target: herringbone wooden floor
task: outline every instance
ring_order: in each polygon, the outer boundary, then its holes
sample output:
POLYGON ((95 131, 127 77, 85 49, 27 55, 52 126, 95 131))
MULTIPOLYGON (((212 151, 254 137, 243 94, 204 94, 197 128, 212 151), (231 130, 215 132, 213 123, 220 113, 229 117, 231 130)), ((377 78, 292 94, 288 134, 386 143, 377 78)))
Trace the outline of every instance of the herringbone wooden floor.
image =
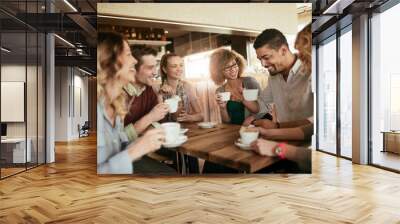
POLYGON ((313 175, 281 175, 214 177, 159 178, 120 176, 104 176, 100 177, 96 175, 96 139, 91 137, 67 144, 58 144, 56 152, 57 163, 40 167, 7 179, 0 181, 0 223, 153 223, 362 223, 400 223, 400 175, 372 167, 355 165, 348 161, 318 152, 313 152, 313 175))

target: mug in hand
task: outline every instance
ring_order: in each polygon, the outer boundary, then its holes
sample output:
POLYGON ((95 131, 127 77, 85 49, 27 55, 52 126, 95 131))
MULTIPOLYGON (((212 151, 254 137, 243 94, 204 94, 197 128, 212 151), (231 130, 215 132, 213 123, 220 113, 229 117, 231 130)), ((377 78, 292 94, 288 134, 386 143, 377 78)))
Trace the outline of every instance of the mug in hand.
POLYGON ((257 100, 258 96, 258 89, 244 89, 243 92, 243 96, 246 101, 253 101, 257 100))
POLYGON ((169 112, 171 113, 175 113, 177 110, 178 109, 179 97, 175 96, 177 97, 173 97, 165 100, 164 102, 167 104, 168 104, 169 108, 169 112))
POLYGON ((240 139, 242 144, 249 145, 258 138, 259 134, 259 132, 257 128, 253 128, 249 127, 251 128, 241 128, 240 133, 240 135, 241 139, 240 139))
POLYGON ((221 92, 217 94, 219 95, 221 100, 224 101, 229 101, 230 99, 230 97, 231 93, 229 92, 221 92))
POLYGON ((169 144, 170 143, 174 143, 178 138, 179 137, 181 128, 179 123, 175 122, 169 122, 165 123, 162 123, 161 126, 164 129, 165 133, 165 143, 169 144))

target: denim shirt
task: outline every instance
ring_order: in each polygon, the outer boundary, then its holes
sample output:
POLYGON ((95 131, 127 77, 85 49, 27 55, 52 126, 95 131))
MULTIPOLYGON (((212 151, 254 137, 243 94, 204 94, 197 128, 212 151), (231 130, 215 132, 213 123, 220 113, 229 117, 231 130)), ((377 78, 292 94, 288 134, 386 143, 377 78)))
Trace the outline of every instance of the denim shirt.
POLYGON ((123 130, 124 126, 120 117, 118 115, 116 118, 114 128, 108 120, 107 121, 104 105, 104 99, 99 99, 97 105, 97 126, 98 124, 97 133, 97 174, 133 174, 133 169, 132 160, 128 154, 128 150, 124 150, 124 149, 128 142, 128 139, 126 135, 123 130))

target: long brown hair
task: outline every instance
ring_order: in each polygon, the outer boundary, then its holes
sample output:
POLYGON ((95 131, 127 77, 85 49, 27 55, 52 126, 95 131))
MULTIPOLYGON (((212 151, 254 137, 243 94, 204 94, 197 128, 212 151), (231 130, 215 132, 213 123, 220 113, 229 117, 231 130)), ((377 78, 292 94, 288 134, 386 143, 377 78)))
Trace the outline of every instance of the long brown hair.
POLYGON ((246 63, 245 59, 240 54, 233 50, 223 49, 225 48, 219 48, 212 53, 210 57, 210 72, 211 78, 217 86, 218 85, 222 85, 226 79, 223 73, 224 66, 225 66, 230 62, 234 60, 235 60, 238 65, 239 69, 239 72, 238 77, 241 77, 245 69, 246 63))
MULTIPOLYGON (((124 47, 124 41, 126 41, 123 36, 117 33, 111 32, 98 32, 97 59, 97 86, 98 100, 101 98, 108 97, 106 92, 105 87, 108 82, 118 82, 118 78, 121 72, 122 64, 118 61, 118 57, 122 54, 124 47)), ((115 109, 117 115, 121 116, 122 118, 126 115, 127 111, 126 104, 126 95, 121 93, 116 99, 111 102, 111 106, 115 109)), ((120 87, 122 90, 122 83, 120 87)))
POLYGON ((307 74, 311 74, 311 63, 312 63, 311 59, 311 55, 312 47, 311 48, 312 43, 312 39, 311 24, 309 24, 303 28, 297 35, 295 43, 295 47, 298 51, 299 53, 298 54, 299 58, 303 63, 303 69, 307 74))
POLYGON ((164 54, 161 59, 160 64, 160 73, 162 81, 162 83, 166 83, 165 82, 167 79, 167 74, 168 73, 164 72, 164 68, 166 69, 168 65, 168 62, 169 58, 174 57, 180 57, 180 56, 174 53, 166 53, 168 54, 164 54))

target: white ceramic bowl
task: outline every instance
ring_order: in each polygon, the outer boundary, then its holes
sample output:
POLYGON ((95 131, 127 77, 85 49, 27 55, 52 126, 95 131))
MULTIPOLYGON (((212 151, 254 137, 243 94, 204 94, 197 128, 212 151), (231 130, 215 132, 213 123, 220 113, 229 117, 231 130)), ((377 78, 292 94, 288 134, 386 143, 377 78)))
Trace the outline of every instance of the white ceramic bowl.
POLYGON ((243 131, 239 132, 240 134, 240 142, 245 145, 250 145, 253 141, 257 140, 258 136, 259 136, 259 132, 253 131, 243 131))

